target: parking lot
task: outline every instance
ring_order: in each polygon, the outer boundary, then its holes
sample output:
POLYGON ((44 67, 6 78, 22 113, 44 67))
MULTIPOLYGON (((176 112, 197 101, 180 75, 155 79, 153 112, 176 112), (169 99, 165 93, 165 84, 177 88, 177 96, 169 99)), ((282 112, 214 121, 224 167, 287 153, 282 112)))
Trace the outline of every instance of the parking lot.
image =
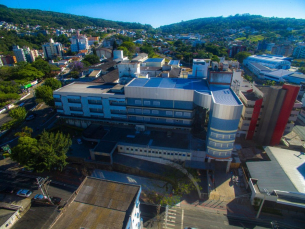
MULTIPOLYGON (((20 218, 12 228, 17 229, 29 229, 27 228, 35 229, 48 228, 48 227, 59 213, 58 207, 63 206, 70 197, 77 187, 72 186, 56 182, 51 181, 47 189, 50 196, 60 197, 62 200, 59 206, 55 206, 47 204, 41 204, 32 202, 30 209, 20 218)), ((38 189, 38 185, 36 183, 36 176, 22 173, 0 171, 0 190, 2 190, 6 187, 10 187, 14 188, 14 193, 2 193, 5 197, 16 196, 16 192, 20 189, 28 189, 33 192, 29 198, 33 198, 37 194, 42 194, 42 192, 38 189)))

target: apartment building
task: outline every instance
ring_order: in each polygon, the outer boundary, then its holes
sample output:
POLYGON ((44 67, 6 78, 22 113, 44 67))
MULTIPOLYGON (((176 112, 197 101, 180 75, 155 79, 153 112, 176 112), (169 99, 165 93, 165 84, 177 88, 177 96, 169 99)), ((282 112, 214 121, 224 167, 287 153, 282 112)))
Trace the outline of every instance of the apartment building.
POLYGON ((247 140, 255 140, 264 145, 279 145, 282 135, 291 131, 297 118, 299 111, 303 104, 296 100, 300 87, 301 86, 284 84, 283 86, 263 86, 257 87, 253 85, 253 89, 246 91, 240 91, 239 96, 244 106, 242 112, 239 124, 239 133, 245 134, 247 140))
POLYGON ((54 42, 53 38, 52 40, 51 38, 49 43, 47 43, 43 44, 42 47, 44 53, 44 57, 47 59, 51 59, 55 57, 63 57, 62 44, 58 42, 54 42))
MULTIPOLYGON (((54 91, 53 95, 58 113, 62 114, 63 117, 68 119, 72 117, 79 120, 80 125, 87 126, 94 120, 104 122, 124 123, 132 125, 141 125, 166 129, 180 129, 191 130, 193 122, 204 123, 204 120, 198 121, 197 110, 203 110, 209 113, 208 130, 206 134, 206 145, 203 160, 206 158, 231 162, 231 154, 243 106, 242 102, 238 98, 230 88, 233 73, 214 68, 209 74, 207 72, 187 78, 135 78, 125 85, 117 84, 103 84, 77 83, 71 84, 54 91)), ((206 66, 209 60, 196 60, 193 64, 204 63, 206 66)), ((196 155, 196 150, 189 152, 196 155)), ((138 64, 134 63, 137 69, 138 64)), ((127 67, 122 65, 123 68, 127 67)))
POLYGON ((77 31, 77 34, 70 39, 71 41, 71 51, 74 52, 78 52, 82 50, 88 50, 89 48, 88 37, 87 39, 86 35, 81 35, 79 31, 77 31))
POLYGON ((292 55, 293 51, 293 46, 291 45, 276 45, 272 47, 271 53, 274 55, 278 55, 287 56, 287 57, 292 55))
POLYGON ((15 57, 16 55, 17 62, 27 62, 27 60, 23 49, 21 48, 19 48, 18 44, 17 46, 13 46, 13 50, 15 57))
POLYGON ((305 58, 305 44, 304 42, 302 43, 298 43, 297 47, 294 48, 293 53, 293 57, 297 59, 300 59, 305 58))

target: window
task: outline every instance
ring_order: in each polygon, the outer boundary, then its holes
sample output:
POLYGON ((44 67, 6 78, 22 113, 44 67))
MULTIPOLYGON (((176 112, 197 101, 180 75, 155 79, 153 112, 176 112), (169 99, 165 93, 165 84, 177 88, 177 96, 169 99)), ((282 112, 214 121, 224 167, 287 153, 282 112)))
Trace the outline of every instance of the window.
POLYGON ((151 153, 150 149, 148 152, 149 153, 151 153))
POLYGON ((142 152, 142 149, 138 150, 141 152, 142 152))
POLYGON ((120 150, 123 150, 123 147, 120 147, 120 150))
POLYGON ((159 152, 159 154, 162 154, 162 152, 159 152))
POLYGON ((141 121, 143 120, 143 117, 141 117, 137 116, 136 119, 136 120, 141 121))
POLYGON ((89 111, 93 113, 103 113, 103 109, 99 108, 90 108, 89 111))
POLYGON ((153 105, 156 106, 160 106, 160 101, 153 101, 153 105))
POLYGON ((135 100, 135 104, 140 105, 141 105, 141 100, 135 100))
POLYGON ((129 150, 129 148, 126 148, 126 150, 129 150))
POLYGON ((131 152, 132 151, 135 149, 131 148, 131 152))
POLYGON ((166 111, 166 115, 172 115, 174 113, 171 111, 166 111))
POLYGON ((191 113, 189 112, 184 112, 184 117, 191 117, 191 113))
POLYGON ((71 103, 81 103, 81 100, 79 99, 68 99, 68 102, 71 103))
POLYGON ((82 107, 70 107, 70 111, 82 111, 82 107))
POLYGON ((173 123, 173 119, 166 119, 166 122, 169 123, 173 123))
POLYGON ((134 113, 134 109, 128 109, 129 114, 130 113, 134 113))
POLYGON ((150 104, 150 101, 144 101, 144 105, 147 106, 151 105, 150 104))
POLYGON ((135 113, 141 114, 142 112, 142 110, 140 109, 135 109, 135 113))
POLYGON ((176 116, 182 116, 182 112, 176 112, 176 114, 175 112, 176 116))
POLYGON ((143 110, 143 114, 150 114, 150 110, 144 109, 143 110))
POLYGON ((135 149, 135 151, 138 151, 138 149, 135 149))
POLYGON ((159 114, 159 111, 157 110, 152 110, 152 114, 159 114))
POLYGON ((92 99, 88 100, 88 104, 102 104, 102 100, 90 100, 92 99))
POLYGON ((150 121, 150 118, 148 117, 144 117, 144 121, 150 121))

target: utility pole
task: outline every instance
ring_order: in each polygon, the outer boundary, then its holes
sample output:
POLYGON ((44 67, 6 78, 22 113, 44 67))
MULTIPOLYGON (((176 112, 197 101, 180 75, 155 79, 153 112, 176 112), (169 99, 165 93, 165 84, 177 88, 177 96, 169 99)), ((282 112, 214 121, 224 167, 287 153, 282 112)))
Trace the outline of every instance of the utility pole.
POLYGON ((48 193, 47 187, 45 186, 50 185, 48 184, 52 181, 47 179, 50 177, 43 178, 41 177, 38 177, 37 179, 36 177, 37 183, 44 197, 45 196, 46 196, 48 200, 49 200, 52 205, 53 203, 48 193))

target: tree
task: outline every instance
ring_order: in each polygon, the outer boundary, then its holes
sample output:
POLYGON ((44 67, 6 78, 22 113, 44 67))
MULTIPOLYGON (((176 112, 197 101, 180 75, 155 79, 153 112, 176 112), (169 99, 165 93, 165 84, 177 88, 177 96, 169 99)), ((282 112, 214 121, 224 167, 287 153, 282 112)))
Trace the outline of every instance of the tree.
POLYGON ((47 75, 51 72, 51 68, 48 62, 47 62, 40 58, 39 58, 35 60, 31 65, 38 70, 42 72, 46 75, 47 75))
POLYGON ((43 86, 37 87, 35 90, 35 95, 37 99, 39 99, 43 100, 46 104, 50 106, 54 106, 54 104, 53 91, 51 87, 44 85, 43 86))
POLYGON ((301 73, 305 74, 305 67, 300 67, 299 70, 301 73))
POLYGON ((33 131, 33 129, 27 126, 23 127, 21 132, 17 132, 15 135, 15 136, 24 137, 31 137, 31 135, 33 131))
POLYGON ((28 136, 23 136, 18 139, 18 144, 12 150, 11 158, 27 168, 35 171, 40 172, 54 170, 62 170, 67 163, 66 160, 67 157, 66 154, 68 150, 72 143, 69 135, 65 135, 60 132, 55 133, 51 133, 43 131, 39 139, 32 138, 28 136))
POLYGON ((10 110, 9 115, 12 118, 16 121, 21 121, 25 119, 27 113, 25 108, 23 107, 17 107, 17 108, 10 110))
POLYGON ((61 87, 62 86, 60 81, 56 79, 52 78, 49 78, 45 80, 44 85, 47 86, 51 87, 53 91, 61 87))
POLYGON ((243 63, 243 60, 248 57, 252 55, 251 54, 245 51, 241 52, 240 52, 236 54, 234 58, 238 60, 240 62, 238 63, 243 63))
POLYGON ((79 78, 79 72, 77 71, 72 71, 69 73, 70 77, 71 77, 75 79, 79 78))
POLYGON ((88 62, 92 65, 99 63, 100 63, 100 60, 98 56, 94 55, 86 55, 83 59, 83 60, 88 62))
POLYGON ((219 57, 215 55, 213 55, 211 61, 215 61, 219 63, 220 61, 219 57))
POLYGON ((122 50, 123 51, 123 55, 125 56, 128 56, 129 54, 129 52, 127 48, 123 46, 120 46, 116 49, 118 50, 122 50))
POLYGON ((92 49, 93 55, 97 56, 96 48, 94 46, 92 49))

